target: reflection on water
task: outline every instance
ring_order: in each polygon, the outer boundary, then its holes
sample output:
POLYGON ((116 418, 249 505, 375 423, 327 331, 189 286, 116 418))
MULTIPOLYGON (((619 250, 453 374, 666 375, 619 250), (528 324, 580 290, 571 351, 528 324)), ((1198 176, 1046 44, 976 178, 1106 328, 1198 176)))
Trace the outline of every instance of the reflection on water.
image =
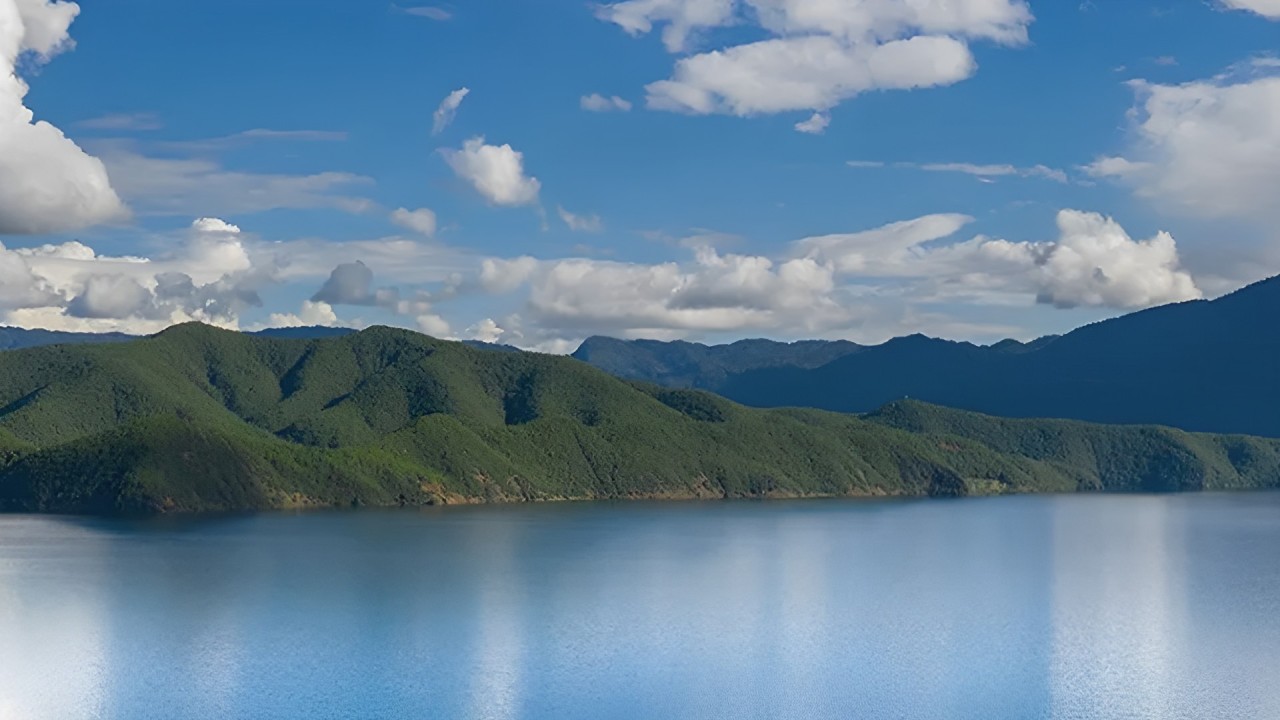
POLYGON ((0 720, 272 718, 464 718, 503 720, 557 718, 1013 718, 1022 719, 1280 717, 1280 690, 1272 681, 1280 645, 1280 495, 1205 495, 1164 497, 1068 497, 893 503, 832 502, 599 505, 265 516, 159 525, 0 517, 0 720))
POLYGON ((1174 664, 1187 652, 1182 635, 1188 623, 1184 571, 1185 535, 1172 505, 1143 498, 1116 497, 1104 505, 1061 502, 1054 512, 1053 572, 1053 655, 1051 669, 1055 718, 1094 718, 1130 715, 1155 718, 1198 717, 1177 712, 1171 703, 1182 696, 1177 685, 1184 681, 1174 664), (1108 528, 1107 533, 1081 533, 1082 521, 1108 528))

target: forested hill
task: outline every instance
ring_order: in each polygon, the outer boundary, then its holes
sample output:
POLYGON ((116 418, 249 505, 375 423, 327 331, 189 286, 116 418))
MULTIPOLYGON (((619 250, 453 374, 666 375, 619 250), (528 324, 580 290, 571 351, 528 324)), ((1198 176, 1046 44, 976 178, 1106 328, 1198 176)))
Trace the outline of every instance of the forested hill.
MULTIPOLYGON (((291 340, 254 337, 193 324, 174 327, 156 337, 115 344, 46 347, 0 354, 0 508, 11 511, 104 513, 609 498, 682 498, 961 494, 1089 489, 1162 490, 1272 486, 1280 480, 1277 442, 1192 435, 1170 430, 1008 422, 997 432, 969 421, 914 427, 894 414, 867 419, 809 410, 753 410, 705 393, 628 383, 569 358, 484 351, 402 330, 374 328, 335 339, 291 340), (1057 437, 1049 444, 1010 438, 1057 437)), ((935 424, 950 412, 926 407, 935 424)))

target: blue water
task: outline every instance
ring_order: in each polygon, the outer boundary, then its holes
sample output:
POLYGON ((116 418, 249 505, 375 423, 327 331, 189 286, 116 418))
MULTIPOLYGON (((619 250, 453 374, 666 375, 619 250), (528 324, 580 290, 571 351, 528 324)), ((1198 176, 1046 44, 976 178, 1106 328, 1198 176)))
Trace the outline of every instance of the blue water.
POLYGON ((0 720, 299 718, 599 719, 758 718, 1085 719, 1280 718, 1280 494, 1141 497, 1030 497, 960 501, 588 505, 333 513, 139 523, 0 516, 0 720))

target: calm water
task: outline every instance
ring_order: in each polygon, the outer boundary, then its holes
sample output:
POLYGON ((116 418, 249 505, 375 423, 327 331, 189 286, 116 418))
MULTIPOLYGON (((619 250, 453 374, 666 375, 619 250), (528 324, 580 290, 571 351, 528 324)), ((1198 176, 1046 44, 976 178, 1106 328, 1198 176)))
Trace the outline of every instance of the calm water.
POLYGON ((1280 718, 1280 495, 1202 495, 1165 497, 1069 497, 892 503, 833 502, 606 505, 262 516, 160 525, 0 516, 0 719, 361 718, 636 718, 923 718, 1089 718, 1280 718))

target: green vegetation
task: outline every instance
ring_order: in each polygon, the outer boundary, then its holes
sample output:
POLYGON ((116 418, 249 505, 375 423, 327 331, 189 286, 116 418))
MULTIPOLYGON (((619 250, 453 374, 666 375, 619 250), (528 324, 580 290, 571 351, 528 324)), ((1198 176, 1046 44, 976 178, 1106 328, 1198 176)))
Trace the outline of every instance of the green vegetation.
POLYGON ((578 499, 896 495, 957 495, 1000 492, 1261 487, 1280 484, 1280 443, 1246 438, 1219 438, 1162 430, 992 419, 915 404, 896 405, 865 419, 816 410, 752 410, 707 393, 628 383, 570 358, 483 350, 386 327, 328 339, 279 339, 248 336, 193 324, 170 329, 153 338, 108 345, 54 346, 0 354, 0 509, 12 511, 107 513, 578 499))

